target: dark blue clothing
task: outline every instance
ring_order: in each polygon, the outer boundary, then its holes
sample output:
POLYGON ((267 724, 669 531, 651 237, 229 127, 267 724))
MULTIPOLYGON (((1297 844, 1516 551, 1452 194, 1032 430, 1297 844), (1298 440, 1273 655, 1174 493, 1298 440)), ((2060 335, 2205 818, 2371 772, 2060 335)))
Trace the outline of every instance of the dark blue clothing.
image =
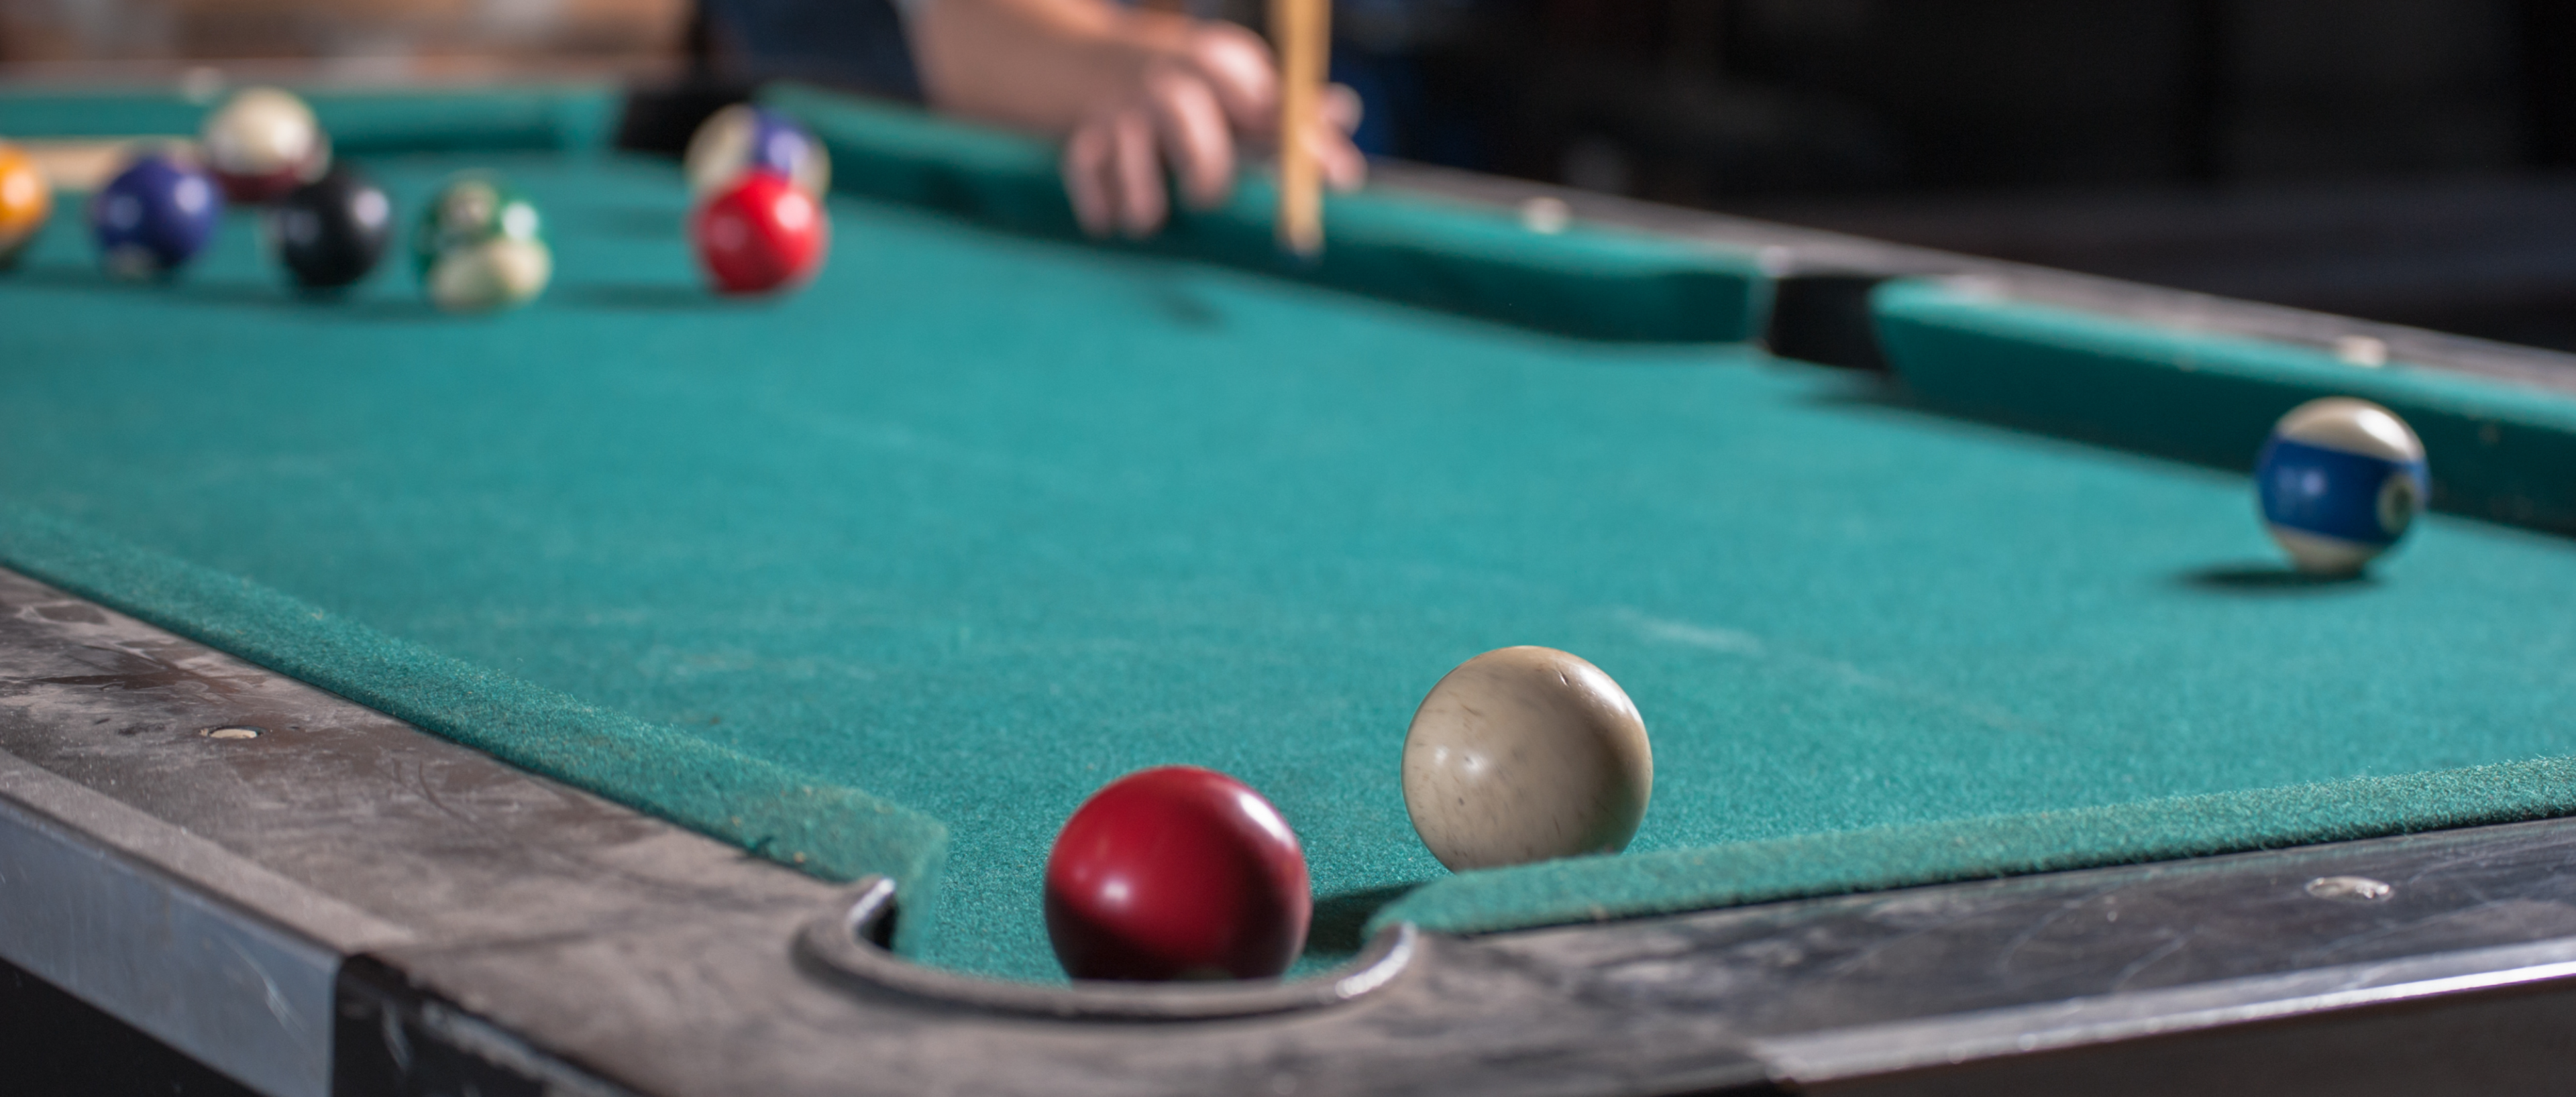
POLYGON ((899 14, 889 0, 701 0, 700 13, 712 65, 723 75, 755 81, 782 78, 801 79, 914 101, 922 99, 920 81, 899 14))

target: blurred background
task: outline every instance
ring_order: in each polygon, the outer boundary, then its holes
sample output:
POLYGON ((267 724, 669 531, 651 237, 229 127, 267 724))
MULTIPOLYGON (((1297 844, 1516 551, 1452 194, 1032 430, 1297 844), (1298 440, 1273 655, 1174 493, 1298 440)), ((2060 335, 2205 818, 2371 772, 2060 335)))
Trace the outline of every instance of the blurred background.
POLYGON ((676 55, 694 0, 0 0, 0 77, 60 79, 85 73, 109 79, 120 73, 143 74, 176 62, 202 61, 261 64, 288 60, 317 66, 327 77, 357 79, 439 78, 492 72, 514 63, 534 69, 559 61, 586 68, 676 55))
MULTIPOLYGON (((1362 146, 1374 153, 1980 254, 2525 343, 2576 350, 2576 2, 2531 0, 1339 0, 1335 73, 1367 102, 1362 146)), ((646 86, 736 87, 776 74, 823 79, 903 97, 911 88, 900 58, 843 64, 835 51, 894 18, 884 0, 730 0, 799 4, 813 15, 786 46, 763 41, 687 0, 0 0, 0 81, 159 80, 196 66, 367 83, 606 75, 646 86)), ((1262 26, 1259 0, 1152 0, 1159 5, 1262 26)))

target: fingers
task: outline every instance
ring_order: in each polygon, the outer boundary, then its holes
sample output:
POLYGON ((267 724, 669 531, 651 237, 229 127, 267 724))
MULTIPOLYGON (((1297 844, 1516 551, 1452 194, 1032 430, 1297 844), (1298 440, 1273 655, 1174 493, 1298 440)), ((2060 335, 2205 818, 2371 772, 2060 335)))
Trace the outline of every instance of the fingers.
POLYGON ((1344 134, 1356 133, 1364 117, 1364 104, 1356 90, 1346 84, 1334 83, 1326 87, 1322 103, 1324 119, 1344 134))
POLYGON ((1131 109, 1117 111, 1111 118, 1111 169, 1118 226, 1128 236, 1142 238, 1159 229, 1168 212, 1155 126, 1145 110, 1131 109))
POLYGON ((1358 189, 1366 179, 1366 159, 1351 139, 1364 117, 1364 104, 1357 92, 1347 84, 1328 85, 1324 97, 1321 123, 1310 137, 1310 144, 1321 165, 1326 184, 1336 190, 1347 191, 1358 189))
POLYGON ((1320 120, 1303 136, 1303 144, 1318 163, 1326 186, 1338 191, 1356 190, 1364 183, 1366 175, 1366 160, 1347 134, 1327 121, 1320 120))
MULTIPOLYGON (((1171 212, 1162 168, 1169 162, 1185 202, 1201 209, 1221 204, 1231 188, 1238 161, 1240 137, 1271 144, 1277 133, 1277 78, 1268 47, 1248 30, 1229 24, 1204 24, 1191 31, 1177 49, 1146 65, 1131 99, 1092 115, 1073 131, 1060 164, 1075 216, 1086 234, 1144 237, 1158 230, 1171 212)), ((1354 190, 1366 179, 1367 161, 1349 138, 1362 119, 1362 101, 1349 87, 1334 84, 1326 90, 1317 124, 1296 138, 1319 164, 1325 183, 1336 190, 1354 190)))
POLYGON ((1083 123, 1069 139, 1061 163, 1062 176, 1079 225, 1088 235, 1105 236, 1115 232, 1142 238, 1159 228, 1169 211, 1159 159, 1155 122, 1142 107, 1125 107, 1099 114, 1083 123))
POLYGON ((1315 140, 1317 156, 1326 185, 1337 191, 1352 191, 1364 185, 1367 173, 1367 160, 1345 134, 1334 132, 1315 140))
POLYGON ((1111 134, 1105 119, 1095 118, 1078 126, 1067 142, 1061 162, 1061 170, 1068 195, 1079 225, 1086 234, 1097 237, 1108 235, 1115 227, 1115 184, 1109 173, 1111 134))
POLYGON ((1147 99, 1157 120, 1164 151, 1178 176, 1184 200, 1196 208, 1209 208, 1221 202, 1231 187, 1235 163, 1234 141, 1218 93, 1197 72, 1177 66, 1159 66, 1147 75, 1147 99))

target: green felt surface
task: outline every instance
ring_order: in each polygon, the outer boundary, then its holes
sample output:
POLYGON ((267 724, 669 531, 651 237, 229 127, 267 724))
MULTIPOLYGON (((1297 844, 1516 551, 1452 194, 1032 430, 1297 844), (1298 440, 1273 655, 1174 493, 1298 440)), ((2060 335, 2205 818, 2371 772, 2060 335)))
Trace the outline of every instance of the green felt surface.
POLYGON ((619 158, 483 154, 371 158, 407 213, 443 173, 468 163, 508 170, 548 208, 560 273, 529 311, 480 321, 436 315, 394 264, 346 301, 298 301, 262 261, 251 221, 236 217, 205 264, 166 288, 108 283, 75 234, 55 230, 0 288, 0 559, 491 750, 827 874, 905 873, 907 950, 929 962, 1022 978, 1056 978, 1037 912, 1040 867, 1055 826, 1099 783, 1149 764, 1208 764, 1261 787, 1303 837, 1325 913, 1312 962, 1347 953, 1370 917, 1477 930, 2569 811, 2571 632, 2553 608, 2576 580, 2576 546, 2546 535, 2436 515, 2372 582, 2308 586, 2281 574, 2237 475, 1960 420, 1892 400, 1869 380, 1719 344, 1572 339, 1215 265, 989 230, 921 209, 836 197, 834 259, 806 293, 777 301, 718 301, 699 290, 676 229, 686 201, 673 166, 619 158), (1518 642, 1575 650, 1626 685, 1655 735, 1657 790, 1632 856, 1449 877, 1411 837, 1396 779, 1404 721, 1439 675, 1476 652, 1518 642))

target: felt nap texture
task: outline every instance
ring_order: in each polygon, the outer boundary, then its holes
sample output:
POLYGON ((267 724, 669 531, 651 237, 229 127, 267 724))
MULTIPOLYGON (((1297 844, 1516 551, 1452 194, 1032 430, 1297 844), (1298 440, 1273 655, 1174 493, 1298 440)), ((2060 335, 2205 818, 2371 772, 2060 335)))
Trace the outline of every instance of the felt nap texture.
POLYGON ((483 155, 372 158, 407 216, 442 175, 469 164, 509 171, 547 208, 560 273, 530 310, 481 320, 436 315, 398 264, 341 299, 300 300, 261 256, 252 219, 232 217, 206 261, 167 287, 109 283, 77 234, 50 230, 0 298, 0 561, 392 707, 440 732, 588 780, 622 800, 836 866, 907 857, 940 893, 906 912, 907 950, 929 962, 1024 979, 1057 978, 1039 919, 1039 870, 1055 828, 1100 783, 1145 765, 1202 764, 1242 777, 1275 801, 1305 842, 1321 904, 1307 967, 1348 954, 1373 915, 1473 930, 2376 833, 2565 810, 2573 637, 2555 607, 2576 576, 2565 540, 2436 515, 2369 581, 2311 584, 2282 571, 2241 477, 1969 422, 1898 401, 1870 380, 1723 346, 1557 338, 1196 262, 990 231, 922 210, 835 197, 835 255, 804 294, 747 302, 706 295, 676 231, 688 201, 674 166, 611 158, 483 155), (1405 721, 1431 683, 1476 652, 1519 642, 1574 650, 1622 682, 1655 736, 1657 791, 1631 855, 1449 877, 1409 833, 1396 774, 1405 721), (707 816, 759 788, 776 812, 730 832, 707 816))
POLYGON ((2387 406, 2410 424, 2427 448, 2436 507, 2537 528, 2576 532, 2576 405, 2564 395, 2396 363, 2374 368, 2350 365, 2319 349, 2185 330, 2040 304, 2012 301, 1931 280, 1900 280, 1880 286, 1872 299, 1881 341, 1895 371, 1915 395, 1946 408, 2228 469, 2249 469, 2277 419, 2299 404, 2323 396, 2355 396, 2387 406))
POLYGON ((945 828, 930 818, 852 789, 818 782, 672 728, 650 724, 396 639, 245 580, 188 563, 41 513, 0 501, 0 558, 18 570, 137 616, 163 623, 200 641, 532 770, 629 802, 773 859, 840 881, 878 872, 896 878, 900 891, 932 905, 946 844, 945 828))
MULTIPOLYGON (((1579 226, 1554 234, 1533 232, 1509 214, 1370 192, 1326 197, 1326 249, 1314 266, 1282 255, 1274 237, 1275 189, 1266 175, 1247 174, 1221 207, 1200 212, 1175 204, 1170 226, 1149 244, 1109 246, 1219 262, 1354 292, 1591 339, 1744 342, 1756 337, 1769 307, 1771 284, 1751 254, 1579 226)), ((769 88, 762 99, 812 128, 831 152, 836 190, 953 212, 997 226, 1064 239, 1079 235, 1051 145, 1021 135, 933 120, 921 112, 791 84, 769 88)))

